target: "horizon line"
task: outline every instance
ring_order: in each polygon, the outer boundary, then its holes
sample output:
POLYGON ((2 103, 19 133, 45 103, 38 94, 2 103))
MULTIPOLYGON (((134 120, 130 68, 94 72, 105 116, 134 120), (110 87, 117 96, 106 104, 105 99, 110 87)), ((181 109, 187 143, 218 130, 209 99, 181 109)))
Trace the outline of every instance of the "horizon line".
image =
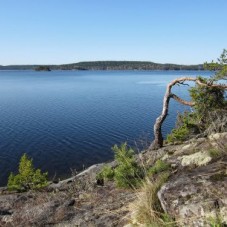
POLYGON ((53 65, 51 66, 64 65, 68 65, 82 63, 87 62, 85 63, 90 62, 144 62, 158 64, 166 65, 164 64, 177 65, 182 65, 187 66, 198 65, 202 65, 205 63, 189 64, 173 63, 159 63, 151 61, 143 60, 89 60, 91 61, 84 60, 86 61, 81 61, 77 62, 69 63, 51 64, 53 63, 49 64, 35 64, 37 63, 33 64, 14 64, 0 65, 1 66, 5 67, 10 66, 49 66, 53 65))

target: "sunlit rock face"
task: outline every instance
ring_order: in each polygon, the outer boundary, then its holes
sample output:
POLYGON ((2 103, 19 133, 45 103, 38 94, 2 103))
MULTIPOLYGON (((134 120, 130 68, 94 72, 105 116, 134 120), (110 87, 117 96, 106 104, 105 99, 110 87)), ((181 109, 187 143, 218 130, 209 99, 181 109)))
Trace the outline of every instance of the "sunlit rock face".
POLYGON ((173 164, 175 162, 177 166, 177 171, 161 189, 158 193, 158 197, 165 212, 175 219, 179 226, 209 226, 213 223, 227 223, 227 190, 226 192, 227 184, 227 147, 225 146, 227 138, 227 133, 218 133, 212 135, 205 139, 195 140, 186 145, 178 146, 178 149, 166 160, 173 164))

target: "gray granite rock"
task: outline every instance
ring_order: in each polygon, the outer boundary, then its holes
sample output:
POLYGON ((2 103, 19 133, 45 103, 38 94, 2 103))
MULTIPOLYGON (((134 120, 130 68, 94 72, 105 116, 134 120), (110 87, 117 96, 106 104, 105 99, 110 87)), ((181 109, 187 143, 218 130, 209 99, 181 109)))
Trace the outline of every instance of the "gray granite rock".
POLYGON ((196 168, 189 171, 178 172, 176 175, 172 176, 166 184, 164 184, 158 194, 159 199, 164 210, 166 212, 178 222, 180 226, 208 226, 209 219, 219 219, 223 221, 223 223, 227 223, 227 157, 226 157, 220 161, 209 164, 208 165, 196 168))

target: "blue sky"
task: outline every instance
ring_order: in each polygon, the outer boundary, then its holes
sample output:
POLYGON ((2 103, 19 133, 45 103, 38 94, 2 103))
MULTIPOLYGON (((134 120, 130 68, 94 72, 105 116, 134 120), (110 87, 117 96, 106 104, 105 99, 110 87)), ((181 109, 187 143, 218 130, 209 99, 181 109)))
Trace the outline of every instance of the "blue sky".
POLYGON ((216 59, 224 48, 227 48, 227 0, 112 0, 0 0, 0 65, 19 64, 56 64, 98 60, 144 60, 163 63, 195 64, 216 59))

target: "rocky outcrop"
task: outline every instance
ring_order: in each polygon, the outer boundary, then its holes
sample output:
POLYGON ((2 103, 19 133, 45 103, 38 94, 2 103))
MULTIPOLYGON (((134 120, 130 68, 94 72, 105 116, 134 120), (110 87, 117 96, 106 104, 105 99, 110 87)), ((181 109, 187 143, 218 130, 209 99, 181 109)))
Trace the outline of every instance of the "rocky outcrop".
POLYGON ((164 211, 174 218, 178 226, 210 226, 211 222, 219 222, 227 224, 227 149, 226 145, 227 137, 227 133, 218 133, 220 134, 215 134, 206 139, 194 140, 185 145, 181 145, 181 149, 178 148, 173 154, 166 159, 168 161, 177 166, 175 173, 170 178, 162 187, 158 193, 158 196, 164 211))
MULTIPOLYGON (((159 158, 169 164, 170 168, 170 176, 160 189, 157 194, 159 200, 163 210, 174 220, 177 226, 187 226, 192 227, 213 226, 210 224, 219 223, 227 224, 227 182, 227 133, 215 133, 206 138, 202 138, 192 139, 182 144, 166 146, 156 151, 150 150, 137 155, 137 161, 142 162, 144 166, 152 166, 159 158)), ((97 185, 96 176, 104 164, 99 164, 93 166, 79 174, 63 181, 50 184, 49 187, 44 190, 36 192, 16 193, 8 193, 5 187, 0 190, 0 226, 87 226, 125 226, 129 223, 132 216, 130 213, 130 205, 136 198, 137 190, 126 190, 116 188, 114 182, 104 182, 104 185, 97 185)), ((116 166, 116 162, 111 162, 112 167, 116 166)), ((136 222, 129 225, 127 226, 136 226, 136 222)))
POLYGON ((205 223, 209 223, 209 219, 220 219, 224 222, 227 222, 227 190, 226 192, 227 184, 227 157, 224 160, 194 169, 190 171, 181 172, 177 174, 168 181, 161 189, 158 193, 158 195, 165 213, 166 212, 178 222, 182 226, 205 226, 205 223))
POLYGON ((133 191, 117 189, 112 182, 105 183, 105 186, 98 186, 96 180, 96 176, 103 164, 93 166, 79 174, 63 181, 61 181, 55 184, 54 183, 50 184, 48 188, 42 191, 37 192, 15 193, 8 194, 5 189, 1 192, 6 194, 0 195, 0 226, 18 226, 16 227, 25 226, 79 226, 83 227, 92 226, 96 227, 100 226, 123 226, 127 221, 125 217, 129 211, 128 206, 129 203, 134 200, 134 195, 133 191))

